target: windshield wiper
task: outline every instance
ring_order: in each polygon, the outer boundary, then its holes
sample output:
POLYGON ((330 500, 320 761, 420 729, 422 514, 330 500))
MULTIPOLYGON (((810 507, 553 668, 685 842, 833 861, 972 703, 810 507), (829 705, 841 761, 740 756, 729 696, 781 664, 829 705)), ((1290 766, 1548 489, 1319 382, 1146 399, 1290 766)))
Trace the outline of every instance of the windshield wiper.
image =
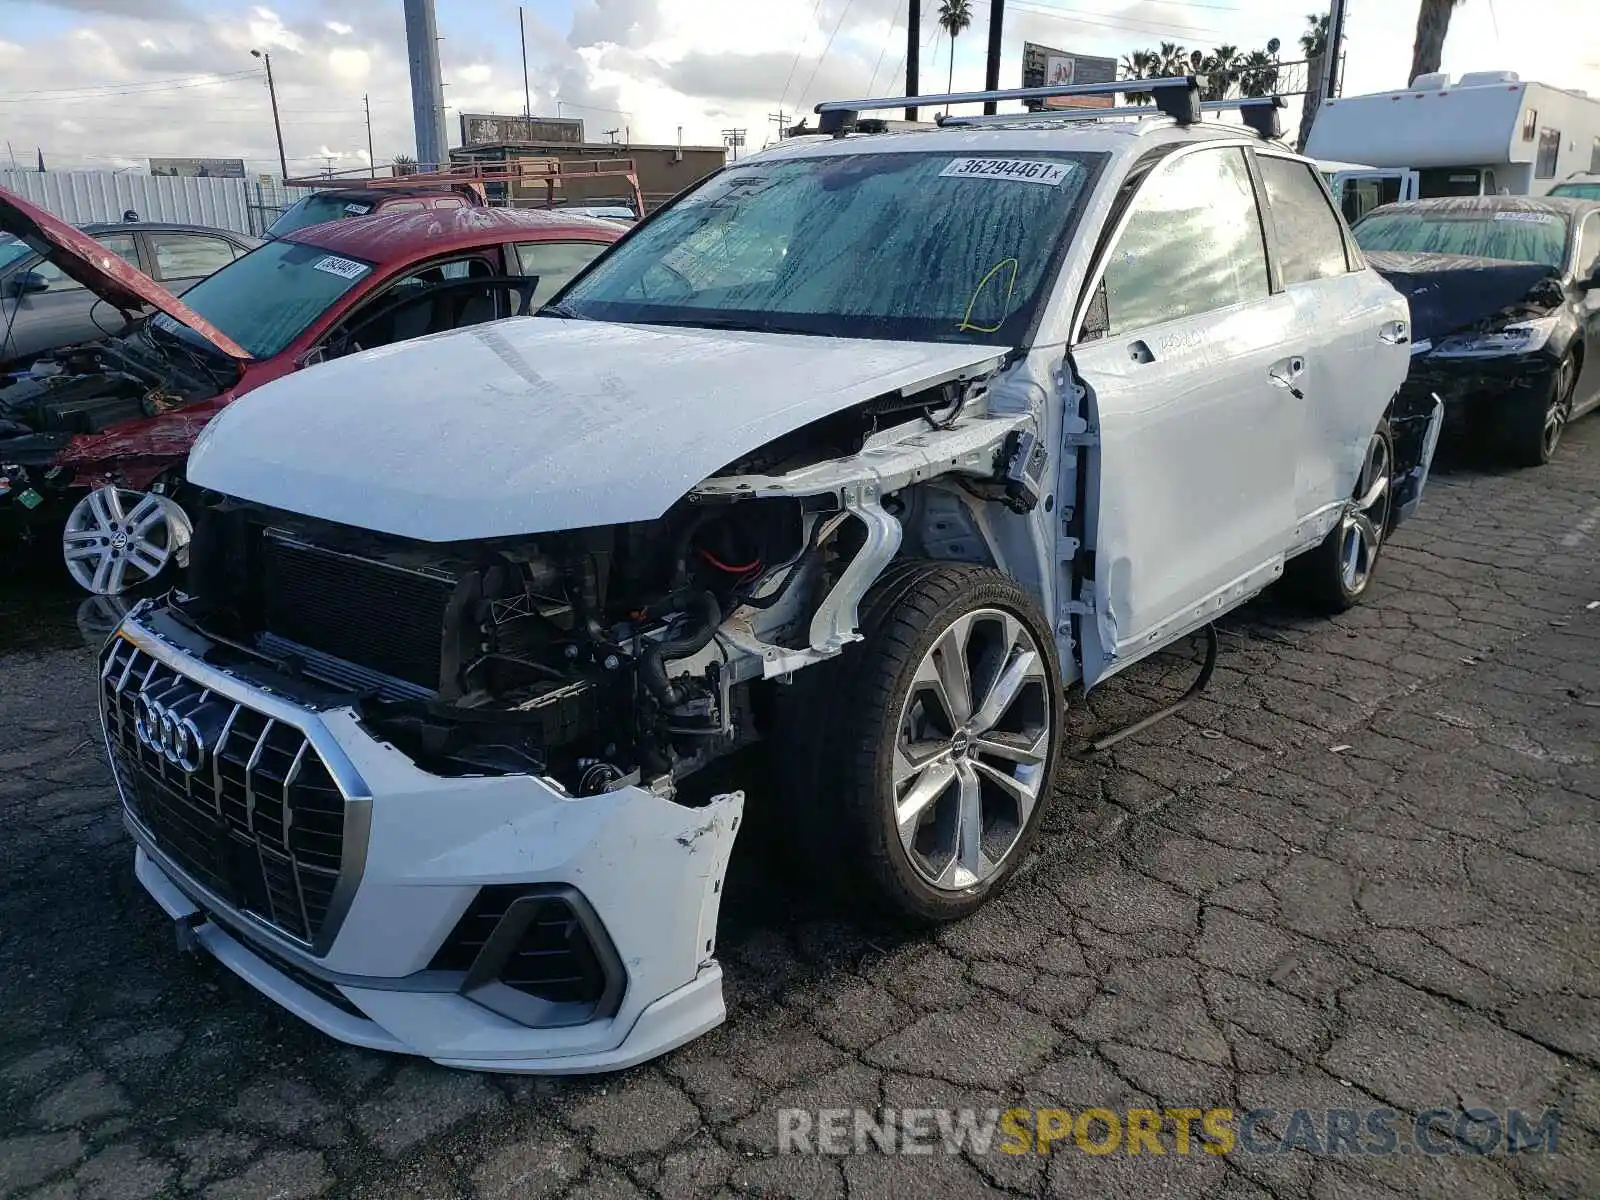
POLYGON ((754 320, 747 317, 725 317, 710 313, 692 318, 641 318, 635 323, 676 327, 701 328, 730 331, 806 335, 815 335, 816 331, 762 320, 754 320))
POLYGON ((542 306, 535 315, 540 316, 546 315, 559 317, 565 319, 590 320, 591 318, 572 309, 562 303, 553 303, 542 306))

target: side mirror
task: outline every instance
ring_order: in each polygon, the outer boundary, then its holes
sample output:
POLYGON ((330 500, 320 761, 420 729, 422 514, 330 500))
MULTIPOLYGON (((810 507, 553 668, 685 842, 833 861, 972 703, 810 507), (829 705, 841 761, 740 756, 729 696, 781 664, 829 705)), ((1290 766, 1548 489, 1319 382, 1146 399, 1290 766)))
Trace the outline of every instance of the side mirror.
POLYGON ((1585 279, 1580 279, 1577 284, 1579 291, 1587 293, 1600 289, 1600 261, 1597 261, 1589 277, 1585 279))
POLYGON ((49 284, 45 277, 33 271, 21 271, 7 280, 4 289, 4 294, 9 298, 18 298, 25 295, 41 293, 49 290, 49 284))

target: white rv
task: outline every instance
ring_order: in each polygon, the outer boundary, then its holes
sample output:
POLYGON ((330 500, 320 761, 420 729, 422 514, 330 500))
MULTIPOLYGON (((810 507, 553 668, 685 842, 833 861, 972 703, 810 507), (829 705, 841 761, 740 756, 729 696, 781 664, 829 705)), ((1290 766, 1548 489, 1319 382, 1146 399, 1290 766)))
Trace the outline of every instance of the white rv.
POLYGON ((1600 171, 1600 101, 1580 92, 1522 80, 1512 71, 1465 73, 1453 84, 1443 72, 1419 76, 1407 90, 1325 100, 1317 113, 1304 153, 1324 162, 1359 163, 1362 167, 1326 172, 1348 220, 1354 221, 1378 204, 1409 198, 1490 194, 1541 195, 1578 172, 1600 171))

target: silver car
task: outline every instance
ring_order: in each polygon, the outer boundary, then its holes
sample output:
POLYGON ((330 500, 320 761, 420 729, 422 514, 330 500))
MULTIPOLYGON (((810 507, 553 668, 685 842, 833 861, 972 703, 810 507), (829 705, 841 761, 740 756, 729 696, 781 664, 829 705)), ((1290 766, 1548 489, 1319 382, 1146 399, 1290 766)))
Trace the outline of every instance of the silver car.
MULTIPOLYGON (((94 292, 50 262, 24 241, 0 234, 0 368, 23 365, 43 352, 116 333, 124 323, 116 309, 100 300, 94 292)), ((130 222, 93 224, 83 227, 101 246, 178 294, 254 247, 260 241, 229 230, 183 224, 130 222)))

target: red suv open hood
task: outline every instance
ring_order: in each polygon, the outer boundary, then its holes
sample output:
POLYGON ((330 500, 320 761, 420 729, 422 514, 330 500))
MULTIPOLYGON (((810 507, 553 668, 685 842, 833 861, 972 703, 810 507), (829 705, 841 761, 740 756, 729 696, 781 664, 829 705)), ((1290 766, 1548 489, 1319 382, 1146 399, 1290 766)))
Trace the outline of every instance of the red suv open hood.
POLYGON ((0 188, 0 229, 21 239, 72 278, 125 313, 148 305, 199 334, 228 356, 245 361, 252 357, 247 351, 147 275, 103 247, 91 237, 18 196, 0 188))

